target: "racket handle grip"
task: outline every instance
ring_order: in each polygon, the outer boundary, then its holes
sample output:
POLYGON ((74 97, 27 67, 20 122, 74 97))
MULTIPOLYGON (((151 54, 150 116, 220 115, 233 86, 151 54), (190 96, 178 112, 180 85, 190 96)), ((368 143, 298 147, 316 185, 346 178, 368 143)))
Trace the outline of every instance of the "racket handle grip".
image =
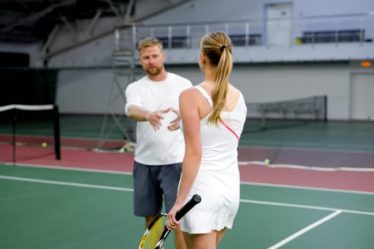
POLYGON ((200 195, 196 194, 194 194, 192 198, 177 212, 175 217, 178 222, 189 210, 190 210, 197 204, 201 202, 201 198, 200 195))

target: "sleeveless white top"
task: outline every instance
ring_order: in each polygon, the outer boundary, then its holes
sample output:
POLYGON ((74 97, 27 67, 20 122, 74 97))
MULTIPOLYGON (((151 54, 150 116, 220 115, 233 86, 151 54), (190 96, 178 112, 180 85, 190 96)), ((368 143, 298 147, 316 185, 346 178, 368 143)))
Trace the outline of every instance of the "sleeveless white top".
MULTIPOLYGON (((239 206, 240 194, 240 181, 237 157, 238 155, 237 150, 240 136, 242 132, 247 113, 246 105, 241 92, 240 96, 234 109, 230 112, 222 112, 221 115, 222 122, 217 125, 209 124, 208 121, 209 114, 201 120, 201 132, 202 156, 201 163, 198 174, 193 184, 187 200, 188 200, 195 194, 199 194, 202 198, 201 203, 194 207, 181 221, 181 227, 182 231, 193 234, 204 233, 208 233, 214 230, 220 230, 224 228, 231 228, 239 206)), ((207 100, 212 107, 212 102, 211 98, 201 86, 194 86, 207 100)))

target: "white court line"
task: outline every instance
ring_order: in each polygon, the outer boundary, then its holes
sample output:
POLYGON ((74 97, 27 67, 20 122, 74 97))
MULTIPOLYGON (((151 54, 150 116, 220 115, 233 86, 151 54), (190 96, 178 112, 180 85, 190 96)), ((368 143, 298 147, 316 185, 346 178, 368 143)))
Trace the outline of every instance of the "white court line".
POLYGON ((336 189, 326 188, 316 187, 300 186, 296 185, 278 184, 267 183, 255 182, 246 182, 242 181, 241 184, 245 185, 260 186, 272 187, 281 188, 300 189, 311 190, 315 191, 334 192, 340 193, 357 194, 370 195, 374 195, 374 192, 362 191, 348 190, 336 189))
POLYGON ((258 204, 262 205, 277 206, 288 207, 295 208, 299 208, 316 210, 331 211, 335 211, 339 210, 345 213, 374 216, 374 212, 369 212, 353 210, 345 209, 341 209, 325 207, 316 206, 308 205, 294 204, 277 202, 259 201, 255 200, 251 200, 241 199, 240 202, 245 203, 258 204))
MULTIPOLYGON (((286 149, 297 150, 302 150, 306 151, 307 150, 336 152, 363 153, 372 153, 373 146, 369 145, 362 145, 342 143, 332 143, 330 144, 330 148, 324 148, 322 151, 320 147, 317 147, 315 143, 303 142, 294 142, 291 144, 287 145, 286 149), (351 150, 353 149, 357 149, 357 151, 355 150, 351 150), (342 147, 344 146, 345 148, 342 147)), ((250 147, 254 146, 257 148, 264 148, 268 149, 270 144, 273 148, 282 148, 279 146, 284 146, 278 142, 280 141, 268 141, 264 142, 263 140, 252 139, 254 140, 251 140, 252 145, 245 145, 242 147, 250 147)))
POLYGON ((283 168, 294 169, 309 170, 318 171, 333 172, 338 171, 357 172, 374 172, 374 168, 356 167, 327 167, 307 166, 300 165, 286 164, 272 164, 266 163, 263 161, 240 161, 237 163, 241 166, 252 165, 264 166, 270 168, 283 168))
MULTIPOLYGON (((85 184, 70 182, 58 181, 30 178, 17 177, 0 175, 0 179, 9 180, 29 182, 48 184, 77 187, 88 188, 101 189, 119 191, 129 192, 133 192, 133 188, 127 188, 107 186, 99 185, 85 184)), ((295 204, 272 202, 261 201, 253 200, 241 199, 240 202, 244 203, 248 203, 264 205, 281 206, 285 207, 300 208, 316 210, 334 211, 341 210, 342 212, 361 215, 367 215, 374 216, 374 212, 368 212, 353 210, 332 208, 315 206, 295 204)))
MULTIPOLYGON (((98 173, 115 174, 128 175, 132 175, 132 172, 121 171, 113 170, 103 170, 99 169, 83 168, 79 167, 59 166, 49 166, 36 164, 24 163, 18 163, 17 161, 17 166, 26 167, 38 168, 55 170, 72 171, 76 171, 94 173, 98 173)), ((7 166, 14 167, 13 163, 4 163, 3 165, 7 166)))
POLYGON ((38 110, 51 110, 55 107, 52 105, 23 105, 14 104, 10 105, 2 106, 0 108, 0 111, 5 111, 13 109, 24 110, 31 110, 29 111, 38 110))
POLYGON ((291 235, 283 240, 268 248, 269 249, 275 249, 279 248, 294 239, 309 231, 322 224, 338 215, 342 213, 342 210, 336 210, 336 211, 327 216, 308 226, 291 235))
MULTIPOLYGON (((241 181, 240 183, 245 185, 262 186, 274 187, 285 188, 300 189, 331 192, 350 193, 357 194, 374 195, 374 192, 362 191, 335 189, 315 187, 301 186, 296 185, 278 184, 255 182, 252 181, 250 182, 241 181)), ((102 173, 115 174, 128 175, 132 175, 132 172, 121 171, 111 170, 105 170, 85 168, 76 167, 60 166, 48 166, 36 164, 22 163, 17 163, 17 165, 24 167, 42 168, 47 169, 55 170, 78 171, 94 173, 102 173)), ((3 165, 7 166, 14 167, 13 163, 4 163, 3 165)))
POLYGON ((0 175, 0 179, 9 180, 19 181, 30 182, 46 184, 59 185, 67 186, 80 187, 86 188, 103 189, 107 190, 120 191, 131 192, 134 190, 131 188, 127 188, 108 186, 99 185, 87 184, 78 183, 59 181, 45 180, 41 179, 27 178, 20 177, 4 176, 0 175))

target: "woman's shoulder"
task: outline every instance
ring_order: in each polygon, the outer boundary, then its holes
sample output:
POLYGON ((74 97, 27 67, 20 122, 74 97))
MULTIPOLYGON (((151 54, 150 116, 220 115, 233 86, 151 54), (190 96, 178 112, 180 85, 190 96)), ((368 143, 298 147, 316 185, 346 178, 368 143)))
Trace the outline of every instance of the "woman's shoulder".
POLYGON ((181 101, 187 102, 189 105, 198 104, 202 102, 203 100, 204 102, 207 100, 204 100, 210 97, 199 87, 202 84, 199 84, 188 88, 181 92, 180 97, 179 97, 181 101))
POLYGON ((190 86, 192 87, 187 88, 181 92, 180 97, 189 98, 193 98, 198 97, 196 96, 200 93, 199 92, 196 86, 190 86))
POLYGON ((226 102, 228 106, 228 109, 232 111, 246 112, 246 104, 242 93, 239 89, 234 86, 230 84, 229 86, 227 98, 226 102))
POLYGON ((236 99, 242 98, 243 96, 241 91, 237 88, 231 84, 229 84, 228 93, 227 97, 228 95, 229 99, 230 97, 236 99))
POLYGON ((241 93, 241 91, 233 85, 230 83, 229 86, 229 91, 232 91, 233 94, 240 95, 241 93))

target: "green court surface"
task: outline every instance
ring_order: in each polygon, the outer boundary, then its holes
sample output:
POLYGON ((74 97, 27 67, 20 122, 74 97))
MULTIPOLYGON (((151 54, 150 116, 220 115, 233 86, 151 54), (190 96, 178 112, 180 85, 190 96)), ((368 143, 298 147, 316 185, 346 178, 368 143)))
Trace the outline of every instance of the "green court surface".
MULTIPOLYGON (((144 230, 142 218, 135 217, 132 212, 132 178, 131 174, 108 173, 85 171, 0 165, 0 248, 9 249, 41 249, 45 248, 64 249, 82 249, 125 248, 132 249, 137 248, 138 242, 144 230)), ((258 249, 267 248, 297 248, 307 249, 311 248, 368 249, 374 248, 374 194, 284 187, 243 183, 241 187, 241 200, 239 212, 232 230, 228 231, 219 249, 252 248, 258 249)), ((165 248, 173 248, 170 237, 165 248)))
MULTIPOLYGON (((374 151, 374 122, 344 122, 330 121, 328 122, 321 122, 299 123, 299 125, 289 126, 285 126, 281 128, 274 127, 274 129, 269 128, 268 130, 262 131, 244 133, 241 138, 241 145, 251 146, 280 147, 306 148, 315 149, 340 150, 363 151, 370 152, 374 151)), ((250 126, 252 121, 247 121, 246 126, 250 126)))
MULTIPOLYGON (((267 121, 268 130, 260 130, 260 120, 247 119, 240 143, 241 146, 283 147, 303 148, 337 150, 345 150, 371 152, 374 151, 374 126, 373 122, 353 122, 333 121, 325 122, 321 121, 315 122, 281 120, 267 121)), ((116 120, 110 116, 98 115, 60 115, 61 136, 64 138, 81 138, 104 139, 111 139, 122 140, 124 136, 120 129, 134 129, 134 122, 123 116, 116 120)), ((16 125, 16 131, 17 135, 53 135, 52 121, 41 118, 41 120, 19 120, 16 125)), ((12 125, 10 120, 0 122, 0 134, 12 134, 12 125)))

